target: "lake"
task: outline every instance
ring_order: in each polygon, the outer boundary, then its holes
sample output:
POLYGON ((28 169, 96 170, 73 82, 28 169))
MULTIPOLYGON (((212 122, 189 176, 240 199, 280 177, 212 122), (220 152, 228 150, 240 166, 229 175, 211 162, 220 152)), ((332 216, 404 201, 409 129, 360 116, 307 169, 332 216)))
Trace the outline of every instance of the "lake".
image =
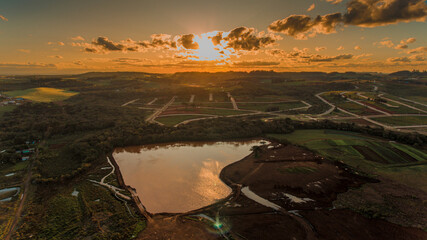
POLYGON ((249 155, 252 146, 259 145, 265 140, 252 140, 248 141, 212 142, 191 142, 167 144, 146 145, 135 147, 117 148, 113 155, 120 169, 126 184, 135 188, 141 201, 149 213, 179 213, 193 210, 210 205, 227 196, 231 193, 231 189, 219 179, 219 174, 224 167, 249 155))

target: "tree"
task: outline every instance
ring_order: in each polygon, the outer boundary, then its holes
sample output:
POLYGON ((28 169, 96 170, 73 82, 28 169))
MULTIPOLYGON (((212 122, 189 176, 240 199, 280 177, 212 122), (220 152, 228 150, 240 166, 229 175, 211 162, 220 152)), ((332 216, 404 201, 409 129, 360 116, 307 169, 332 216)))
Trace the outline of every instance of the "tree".
POLYGON ((258 158, 260 153, 262 152, 262 150, 261 146, 253 146, 252 148, 251 146, 251 151, 253 152, 255 157, 258 158))

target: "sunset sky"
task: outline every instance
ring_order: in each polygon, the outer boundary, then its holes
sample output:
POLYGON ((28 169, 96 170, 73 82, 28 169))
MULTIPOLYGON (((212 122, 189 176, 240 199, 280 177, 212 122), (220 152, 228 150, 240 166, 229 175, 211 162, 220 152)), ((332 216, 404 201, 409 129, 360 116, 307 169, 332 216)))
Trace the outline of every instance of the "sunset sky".
POLYGON ((0 74, 63 74, 96 71, 139 71, 164 73, 184 71, 240 71, 263 70, 288 71, 325 71, 390 72, 407 69, 427 70, 426 58, 427 52, 427 5, 425 0, 224 0, 209 1, 191 0, 159 0, 155 1, 137 0, 73 0, 0 0, 0 74))

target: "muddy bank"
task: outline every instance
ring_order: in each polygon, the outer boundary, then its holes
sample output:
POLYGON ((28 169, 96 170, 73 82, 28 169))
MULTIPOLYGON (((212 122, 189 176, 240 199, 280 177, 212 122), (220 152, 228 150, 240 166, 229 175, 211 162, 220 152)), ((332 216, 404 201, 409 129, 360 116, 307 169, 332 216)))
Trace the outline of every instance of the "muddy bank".
POLYGON ((124 189, 128 191, 131 195, 132 202, 136 207, 141 215, 142 215, 148 220, 146 221, 151 221, 152 217, 150 213, 146 211, 144 206, 139 198, 136 193, 135 189, 130 186, 125 184, 120 168, 112 155, 112 153, 111 152, 108 156, 110 159, 115 168, 115 173, 119 186, 124 189))
POLYGON ((350 189, 356 189, 366 183, 378 182, 375 180, 364 177, 350 170, 346 165, 328 162, 313 153, 301 148, 289 145, 285 146, 275 143, 273 147, 263 147, 261 153, 256 157, 252 154, 239 161, 224 168, 219 177, 233 189, 234 198, 221 208, 216 209, 233 227, 234 234, 240 235, 247 239, 388 239, 427 239, 427 233, 419 229, 403 227, 383 220, 369 219, 353 211, 344 209, 334 209, 332 204, 337 198, 338 194, 346 192, 350 189), (247 186, 258 196, 281 207, 279 211, 249 199, 240 192, 241 188, 247 186), (295 218, 285 218, 288 216, 299 216, 295 218), (312 232, 306 229, 308 224, 312 232), (307 234, 313 233, 314 237, 307 234))

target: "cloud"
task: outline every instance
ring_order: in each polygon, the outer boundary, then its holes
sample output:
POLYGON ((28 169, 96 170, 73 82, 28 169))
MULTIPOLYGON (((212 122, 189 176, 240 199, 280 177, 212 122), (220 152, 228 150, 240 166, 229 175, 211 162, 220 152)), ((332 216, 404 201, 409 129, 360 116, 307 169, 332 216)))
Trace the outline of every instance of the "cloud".
POLYGON ((0 15, 0 19, 7 22, 9 20, 7 18, 2 15, 0 15))
POLYGON ((413 61, 424 61, 426 60, 425 55, 426 54, 415 54, 409 57, 409 59, 411 59, 413 61))
POLYGON ((258 50, 262 47, 270 46, 274 43, 281 38, 272 34, 266 34, 263 32, 257 33, 254 28, 241 27, 233 29, 229 32, 227 36, 222 38, 227 42, 226 48, 232 48, 237 51, 242 50, 251 51, 258 50))
POLYGON ((215 46, 221 44, 221 40, 223 40, 223 32, 218 32, 215 36, 211 37, 211 39, 213 43, 215 46))
POLYGON ((324 47, 315 47, 315 51, 319 52, 320 51, 326 50, 328 48, 324 47))
POLYGON ((269 30, 273 32, 278 32, 300 39, 305 39, 308 37, 313 37, 317 34, 328 34, 336 32, 337 25, 354 25, 362 27, 372 27, 398 23, 399 22, 424 21, 427 15, 427 6, 424 0, 352 0, 347 3, 347 11, 344 13, 336 13, 319 16, 315 18, 305 15, 292 15, 281 20, 278 20, 270 24, 269 30))
POLYGON ((378 43, 382 46, 385 46, 389 48, 390 48, 394 47, 394 43, 390 40, 385 40, 378 43))
POLYGON ((411 62, 411 60, 407 57, 394 57, 392 58, 388 58, 387 61, 390 62, 411 62))
POLYGON ((347 11, 344 15, 344 19, 346 24, 368 27, 380 26, 400 22, 419 21, 423 21, 427 15, 427 6, 424 0, 352 0, 347 5, 347 11))
POLYGON ((30 53, 31 51, 27 49, 18 49, 19 52, 26 53, 30 53))
POLYGON ((59 41, 57 42, 47 42, 48 45, 55 45, 56 44, 60 46, 64 46, 66 44, 63 42, 59 41))
POLYGON ((315 3, 311 4, 309 8, 306 10, 309 12, 315 9, 315 4, 313 4, 315 3))
POLYGON ((63 59, 63 57, 59 55, 56 55, 52 56, 48 56, 51 58, 63 59))
POLYGON ((231 65, 238 67, 258 67, 269 66, 275 66, 280 65, 280 62, 270 61, 238 61, 240 62, 235 62, 231 65))
POLYGON ((347 60, 351 59, 355 56, 351 54, 344 54, 333 56, 325 56, 317 54, 309 54, 307 48, 302 49, 294 48, 293 51, 289 52, 289 53, 283 50, 279 49, 274 49, 266 51, 266 53, 275 57, 280 57, 283 61, 287 61, 303 63, 320 62, 331 62, 341 60, 347 60))
POLYGON ((146 49, 152 48, 159 49, 176 49, 177 47, 176 41, 172 40, 172 36, 167 34, 154 34, 152 35, 151 36, 151 41, 143 41, 138 43, 140 46, 146 49))
POLYGON ((342 2, 342 0, 326 0, 326 2, 329 2, 333 4, 338 4, 342 2))
POLYGON ((54 64, 38 63, 32 62, 29 62, 25 63, 0 63, 0 68, 54 68, 57 66, 54 64))
POLYGON ((344 50, 344 47, 342 46, 340 46, 336 49, 339 51, 344 50))
MULTIPOLYGON (((384 40, 378 43, 382 46, 385 46, 389 48, 400 49, 406 49, 408 48, 408 44, 414 43, 416 40, 416 38, 409 38, 405 40, 401 40, 399 44, 397 45, 396 45, 390 40, 384 40)), ((374 45, 376 44, 375 42, 374 45)))
POLYGON ((77 36, 70 38, 74 41, 84 41, 85 39, 81 36, 80 35, 78 36, 77 36))
POLYGON ((273 32, 279 32, 293 37, 297 39, 307 39, 307 37, 313 37, 317 34, 327 34, 334 33, 337 26, 339 24, 342 22, 342 14, 338 13, 319 16, 313 19, 307 15, 292 15, 284 19, 276 21, 269 25, 268 29, 273 32))
POLYGON ((105 37, 99 37, 91 43, 94 44, 92 45, 98 46, 105 50, 110 51, 124 51, 126 48, 126 46, 122 44, 114 42, 105 37))
POLYGON ((427 52, 427 47, 417 47, 419 48, 412 49, 407 51, 408 54, 420 53, 427 52))
POLYGON ((361 50, 362 48, 361 47, 357 45, 357 46, 354 47, 355 50, 361 50))
POLYGON ((351 54, 341 54, 343 55, 332 56, 332 57, 317 55, 312 56, 309 60, 311 62, 331 62, 337 60, 345 60, 352 59, 354 56, 351 54))
POLYGON ((185 34, 187 35, 183 35, 178 39, 178 43, 186 49, 190 49, 194 50, 199 49, 199 45, 198 43, 193 41, 195 36, 193 35, 195 34, 185 34))

